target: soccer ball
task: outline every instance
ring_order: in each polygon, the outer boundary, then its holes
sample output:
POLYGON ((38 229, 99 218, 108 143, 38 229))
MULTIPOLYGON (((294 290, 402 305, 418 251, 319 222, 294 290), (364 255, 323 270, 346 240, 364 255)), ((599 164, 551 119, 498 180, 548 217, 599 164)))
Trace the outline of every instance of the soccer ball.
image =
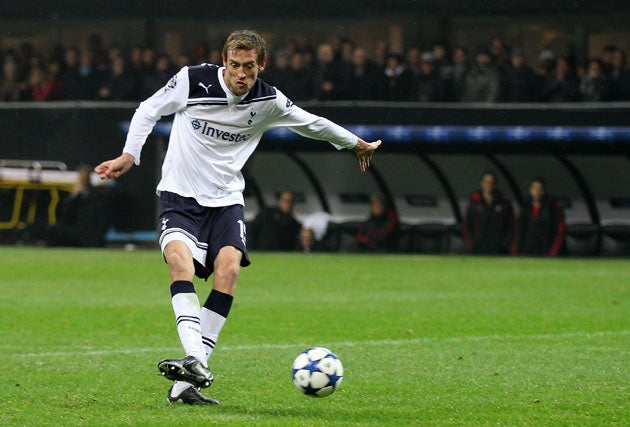
POLYGON ((319 347, 313 347, 302 352, 294 361, 292 371, 293 381, 296 387, 305 394, 314 397, 324 397, 333 393, 341 384, 343 377, 343 365, 336 355, 327 348, 319 347))

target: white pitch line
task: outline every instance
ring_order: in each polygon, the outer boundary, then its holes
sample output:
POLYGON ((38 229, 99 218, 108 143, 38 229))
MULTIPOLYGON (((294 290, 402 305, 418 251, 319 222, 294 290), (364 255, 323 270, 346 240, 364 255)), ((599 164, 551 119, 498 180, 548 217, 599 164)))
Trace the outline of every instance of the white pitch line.
MULTIPOLYGON (((453 343, 465 342, 498 341, 531 339, 538 340, 565 338, 592 338, 612 336, 624 336, 630 334, 630 330, 622 330, 618 331, 574 332, 555 334, 470 336, 458 337, 427 337, 402 340, 376 340, 331 342, 321 344, 331 348, 365 346, 395 346, 432 343, 438 342, 453 343)), ((55 352, 27 353, 16 354, 11 357, 62 357, 85 356, 97 356, 123 354, 181 352, 181 347, 137 347, 128 347, 126 348, 118 348, 95 350, 80 350, 55 352)), ((309 347, 309 344, 297 343, 280 343, 276 344, 265 344, 222 346, 220 351, 250 351, 254 350, 304 348, 309 347)))

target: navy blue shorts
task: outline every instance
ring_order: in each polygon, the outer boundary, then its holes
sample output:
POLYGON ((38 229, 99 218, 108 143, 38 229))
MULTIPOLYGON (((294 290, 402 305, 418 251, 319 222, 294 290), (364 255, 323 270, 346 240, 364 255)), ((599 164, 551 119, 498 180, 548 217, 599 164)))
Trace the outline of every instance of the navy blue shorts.
POLYGON ((163 253, 167 244, 173 240, 181 241, 187 245, 193 254, 196 275, 201 278, 206 279, 212 274, 214 267, 214 262, 221 248, 228 246, 233 246, 242 252, 241 267, 251 265, 246 246, 246 229, 242 204, 222 207, 207 207, 199 205, 194 198, 183 197, 174 193, 162 191, 160 195, 160 212, 158 223, 159 244, 163 253))

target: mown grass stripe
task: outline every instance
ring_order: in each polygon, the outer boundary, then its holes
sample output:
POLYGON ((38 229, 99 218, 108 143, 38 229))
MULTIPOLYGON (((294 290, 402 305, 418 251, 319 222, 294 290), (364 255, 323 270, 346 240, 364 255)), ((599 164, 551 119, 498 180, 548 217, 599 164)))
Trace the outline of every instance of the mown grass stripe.
MULTIPOLYGON (((520 335, 497 335, 453 337, 428 337, 398 340, 387 340, 342 341, 320 344, 332 348, 366 346, 395 346, 442 342, 447 343, 489 341, 528 340, 538 340, 572 338, 593 338, 611 336, 624 336, 630 334, 630 330, 613 331, 575 332, 552 334, 520 335)), ((20 353, 12 355, 19 357, 63 357, 86 356, 99 356, 106 355, 181 351, 181 347, 123 347, 97 350, 88 349, 52 352, 42 352, 20 353)), ((275 344, 260 344, 227 346, 221 347, 221 351, 244 351, 284 349, 308 347, 308 344, 300 343, 279 343, 275 344)))

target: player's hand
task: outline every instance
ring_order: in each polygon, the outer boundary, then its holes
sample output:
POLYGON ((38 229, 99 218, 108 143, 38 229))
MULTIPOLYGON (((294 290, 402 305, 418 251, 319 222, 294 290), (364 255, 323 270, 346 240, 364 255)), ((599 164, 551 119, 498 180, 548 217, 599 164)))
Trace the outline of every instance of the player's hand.
POLYGON ((94 171, 103 179, 108 179, 117 178, 124 174, 131 168, 133 164, 135 159, 130 153, 124 153, 115 159, 109 160, 102 163, 94 168, 94 171))
POLYGON ((367 142, 359 138, 357 145, 353 149, 359 159, 359 163, 361 171, 365 172, 370 165, 370 161, 373 155, 375 150, 381 145, 382 141, 378 140, 374 142, 367 142))

